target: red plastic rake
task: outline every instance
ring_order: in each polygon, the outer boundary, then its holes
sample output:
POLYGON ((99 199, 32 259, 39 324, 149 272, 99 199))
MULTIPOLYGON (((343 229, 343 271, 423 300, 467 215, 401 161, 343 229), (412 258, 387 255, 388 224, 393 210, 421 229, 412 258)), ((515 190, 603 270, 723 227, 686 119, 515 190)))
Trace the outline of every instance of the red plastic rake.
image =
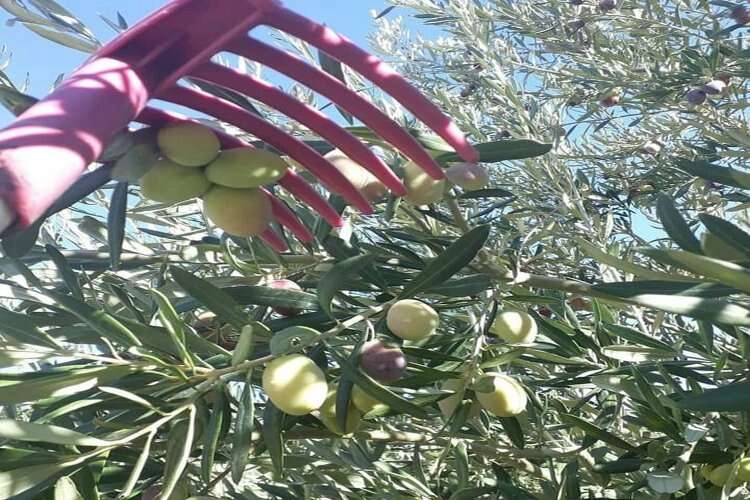
MULTIPOLYGON (((224 50, 248 58, 297 80, 349 112, 435 179, 443 178, 442 169, 419 143, 407 132, 366 99, 346 87, 343 83, 292 55, 247 35, 254 28, 264 25, 282 30, 308 43, 355 70, 401 103, 404 107, 446 141, 465 161, 476 162, 479 156, 452 121, 386 64, 326 27, 290 11, 274 0, 174 0, 107 44, 44 99, 33 106, 0 133, 0 209, 0 229, 25 229, 43 214, 102 152, 115 135, 134 121, 153 126, 190 119, 149 106, 152 98, 192 108, 242 129, 297 161, 327 188, 364 213, 373 211, 367 199, 328 161, 308 145, 256 115, 222 98, 177 84, 184 77, 201 80, 244 94, 273 108, 304 125, 371 172, 397 196, 406 192, 399 178, 363 143, 322 113, 265 82, 211 62, 213 55, 224 50)), ((329 223, 338 227, 342 222, 336 210, 296 173, 290 170, 278 182, 284 189, 319 213, 329 223)), ((303 242, 311 242, 312 234, 285 204, 270 193, 275 219, 303 242)), ((287 248, 279 235, 269 229, 262 237, 278 251, 287 248)), ((219 134, 225 149, 250 146, 245 142, 227 134, 219 134)))

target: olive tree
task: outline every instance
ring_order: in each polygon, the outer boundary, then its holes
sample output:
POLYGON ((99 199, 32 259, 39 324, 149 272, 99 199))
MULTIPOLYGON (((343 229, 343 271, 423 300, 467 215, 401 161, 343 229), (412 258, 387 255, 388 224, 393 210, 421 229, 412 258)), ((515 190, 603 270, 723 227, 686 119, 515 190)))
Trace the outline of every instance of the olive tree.
MULTIPOLYGON (((750 234, 746 233, 749 178, 743 155, 747 140, 742 9, 728 3, 616 3, 398 0, 379 16, 373 46, 469 131, 481 154, 480 170, 460 164, 455 154, 352 72, 296 40, 278 36, 278 41, 363 92, 405 126, 451 174, 443 189, 415 188, 409 165, 367 128, 352 125, 347 129, 372 146, 413 188, 405 200, 385 195, 373 216, 363 216, 330 194, 347 224, 337 229, 281 190, 275 191, 315 233, 314 243, 305 246, 283 232, 289 250, 278 254, 260 239, 228 235, 204 215, 201 201, 155 202, 134 182, 110 180, 131 157, 137 131, 126 132, 36 226, 3 238, 1 332, 0 400, 6 413, 0 421, 0 495, 4 498, 558 498, 746 498, 750 472, 747 454, 747 329, 750 324, 750 234), (398 15, 416 15, 430 36, 409 33, 398 15)), ((0 0, 0 6, 40 35, 78 50, 92 51, 99 44, 92 32, 54 2, 34 2, 35 10, 0 0)), ((204 86, 293 131, 324 154, 333 148, 258 103, 204 86)), ((18 114, 35 101, 0 74, 2 104, 18 114)), ((290 93, 314 106, 327 106, 304 87, 292 85, 290 93)), ((257 70, 246 61, 222 61, 249 73, 257 70)), ((210 124, 247 139, 242 132, 217 122, 210 124)))

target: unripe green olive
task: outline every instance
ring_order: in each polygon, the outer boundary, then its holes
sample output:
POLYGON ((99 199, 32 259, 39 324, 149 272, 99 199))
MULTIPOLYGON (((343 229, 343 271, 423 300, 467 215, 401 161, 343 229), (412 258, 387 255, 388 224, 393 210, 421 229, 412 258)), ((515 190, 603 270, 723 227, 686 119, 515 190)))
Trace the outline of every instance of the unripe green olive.
POLYGON ((367 199, 372 202, 380 200, 385 194, 387 190, 385 185, 369 171, 351 159, 338 149, 335 149, 324 155, 324 158, 331 162, 342 175, 367 199))
POLYGON ((744 482, 750 481, 750 458, 742 458, 739 464, 739 468, 737 473, 737 477, 739 481, 744 482))
POLYGON ((409 202, 415 205, 424 205, 434 203, 443 199, 446 187, 446 183, 444 179, 436 180, 431 177, 416 164, 412 162, 409 162, 404 165, 404 184, 407 190, 405 199, 409 202))
POLYGON ((262 375, 262 385, 265 392, 273 404, 282 411, 291 415, 304 415, 320 408, 324 403, 328 394, 328 386, 323 371, 308 357, 298 354, 293 354, 277 358, 268 363, 262 375))
POLYGON ((220 186, 213 186, 203 197, 205 214, 216 225, 228 233, 237 236, 254 236, 264 231, 273 219, 271 203, 267 196, 257 188, 237 189, 220 186))
POLYGON ((489 182, 489 172, 483 167, 474 163, 464 163, 447 168, 445 173, 448 180, 466 190, 478 190, 486 187, 489 182))
POLYGON ((386 405, 377 399, 371 396, 355 384, 351 394, 351 400, 354 405, 362 414, 366 414, 374 410, 386 409, 386 405))
POLYGON ((323 404, 319 410, 319 418, 329 430, 339 435, 350 434, 356 431, 360 427, 362 414, 351 401, 347 410, 346 429, 342 430, 338 422, 336 412, 336 399, 338 386, 334 386, 330 390, 323 404))
POLYGON ((706 476, 709 481, 716 486, 723 487, 727 482, 733 466, 733 464, 723 464, 716 467, 711 470, 706 476))
POLYGON ((163 203, 176 203, 201 196, 210 188, 211 184, 200 169, 189 169, 181 166, 167 159, 161 159, 156 162, 153 167, 140 178, 141 193, 146 198, 163 203))
POLYGON ((527 402, 527 395, 522 385, 515 378, 505 375, 497 373, 491 373, 483 376, 478 383, 483 384, 489 384, 494 389, 490 392, 482 392, 478 390, 475 392, 477 399, 483 408, 494 415, 501 417, 511 417, 522 413, 525 409, 527 402))
POLYGON ((288 165, 281 157, 269 151, 265 150, 247 147, 222 151, 216 159, 210 163, 206 169, 206 177, 215 184, 233 188, 253 188, 272 183, 280 179, 287 171, 288 165))
POLYGON ((537 323, 532 316, 524 312, 512 311, 503 311, 497 315, 490 329, 496 336, 511 344, 524 344, 533 343, 536 338, 538 331, 537 323))
POLYGON ((196 123, 180 123, 166 126, 160 129, 157 136, 157 142, 160 150, 165 157, 183 166, 198 167, 206 165, 216 158, 220 149, 220 142, 217 136, 209 127, 196 123))
POLYGON ((412 299, 397 300, 388 310, 386 317, 387 326, 393 334, 403 339, 415 341, 423 339, 432 334, 437 328, 439 324, 439 318, 438 314, 432 307, 420 301, 412 299))

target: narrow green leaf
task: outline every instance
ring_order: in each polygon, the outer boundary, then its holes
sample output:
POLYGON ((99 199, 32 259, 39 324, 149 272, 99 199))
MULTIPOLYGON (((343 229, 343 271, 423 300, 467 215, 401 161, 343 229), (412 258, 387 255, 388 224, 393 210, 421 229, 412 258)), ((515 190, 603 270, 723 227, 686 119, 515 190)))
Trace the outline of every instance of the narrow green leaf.
POLYGON ((147 462, 150 457, 151 447, 155 436, 156 436, 158 429, 156 429, 149 434, 137 459, 134 463, 129 476, 120 493, 120 497, 125 498, 129 497, 139 480, 147 462))
POLYGON ((150 291, 158 307, 158 314, 161 321, 181 355, 182 361, 189 366, 194 366, 192 356, 186 344, 184 324, 177 314, 167 297, 157 290, 151 289, 150 291))
POLYGON ((45 245, 45 251, 53 261, 72 296, 76 299, 82 301, 84 300, 83 294, 78 279, 66 258, 62 255, 58 249, 51 245, 45 245))
POLYGON ((643 460, 640 458, 624 458, 618 460, 596 464, 592 467, 594 471, 603 474, 619 474, 633 472, 640 470, 640 469, 643 464, 643 460))
POLYGON ((317 299, 315 295, 309 293, 293 290, 278 289, 265 286, 234 286, 220 289, 231 297, 240 305, 257 305, 282 308, 305 310, 316 309, 318 305, 317 299))
POLYGON ((691 160, 680 158, 674 162, 677 167, 691 174, 704 179, 731 186, 746 189, 750 189, 750 174, 742 171, 717 165, 701 160, 691 160))
POLYGON ((646 402, 652 410, 667 422, 672 423, 672 419, 670 415, 661 403, 652 388, 651 385, 635 366, 631 366, 631 372, 634 378, 635 383, 643 396, 646 402))
POLYGON ((750 292, 750 270, 742 266, 732 263, 699 255, 689 252, 673 250, 665 250, 649 248, 639 250, 643 253, 657 259, 665 259, 677 263, 686 269, 699 275, 715 279, 723 284, 746 292, 750 292))
POLYGON ((110 263, 113 270, 118 270, 120 265, 120 258, 125 232, 128 191, 128 182, 119 182, 113 191, 110 202, 107 227, 109 252, 110 254, 110 263))
POLYGON ((459 238, 436 258, 432 261, 409 283, 405 287, 399 297, 406 298, 417 294, 423 291, 439 285, 447 280, 460 271, 472 261, 483 247, 489 236, 490 230, 490 225, 478 226, 459 238))
POLYGON ((601 250, 589 242, 581 238, 573 238, 577 246, 587 255, 600 262, 642 278, 667 281, 681 279, 680 277, 652 270, 647 268, 624 260, 601 250))
POLYGON ((573 415, 567 414, 560 414, 560 418, 562 422, 579 428, 585 432, 586 434, 603 442, 624 450, 633 451, 635 447, 624 441, 610 432, 604 430, 599 427, 573 415))
POLYGON ((193 441, 195 436, 196 412, 196 407, 192 406, 189 410, 189 415, 187 419, 177 422, 170 430, 167 439, 167 449, 164 470, 164 482, 161 493, 161 498, 169 498, 181 480, 188 463, 193 445, 193 441))
POLYGON ((581 490, 578 461, 574 459, 566 465, 563 470, 561 483, 557 499, 560 500, 580 500, 581 496, 581 490))
POLYGON ((284 456, 283 437, 282 433, 283 427, 284 413, 276 407, 269 401, 267 400, 263 416, 263 423, 261 432, 266 448, 269 452, 273 466, 274 476, 279 479, 283 473, 284 465, 284 456))
POLYGON ((603 347, 601 349, 602 354, 607 357, 615 360, 635 363, 653 360, 661 360, 672 359, 678 355, 674 351, 651 347, 632 345, 612 345, 603 347))
POLYGON ((446 297, 467 297, 479 294, 491 288, 493 284, 490 278, 484 274, 476 274, 455 279, 451 279, 437 286, 430 288, 426 293, 445 296, 446 297))
POLYGON ((687 251, 699 254, 702 254, 700 243, 685 220, 674 205, 674 201, 667 195, 662 193, 657 196, 656 212, 666 232, 678 246, 687 251))
POLYGON ((247 375, 242 393, 238 403, 238 409, 235 424, 235 430, 233 436, 231 458, 231 471, 232 479, 235 483, 239 483, 243 477, 245 468, 249 460, 249 454, 252 444, 252 432, 254 427, 255 409, 252 381, 252 370, 249 370, 247 375))
POLYGON ((40 231, 45 219, 41 218, 23 230, 12 232, 4 237, 0 243, 4 254, 9 257, 14 258, 22 258, 34 248, 40 231))
MULTIPOLYGON (((232 355, 232 360, 231 362, 232 366, 236 366, 248 359, 249 355, 252 354, 254 337, 253 335, 255 326, 252 323, 243 327, 239 338, 232 355)), ((259 327, 264 325, 256 323, 259 327)))
POLYGON ((58 348, 59 346, 55 340, 46 333, 38 329, 30 319, 26 315, 14 312, 0 306, 0 332, 14 339, 19 343, 45 346, 53 348, 58 348))
POLYGON ((636 344, 666 351, 672 351, 672 346, 637 330, 628 327, 607 323, 603 323, 602 326, 607 332, 636 344))
MULTIPOLYGON (((551 150, 553 145, 548 143, 541 143, 536 141, 525 139, 507 139, 475 145, 480 157, 479 161, 483 163, 493 163, 503 161, 529 158, 543 155, 547 153, 551 150)), ((442 163, 459 162, 463 160, 455 153, 445 153, 436 158, 437 161, 442 163)))
MULTIPOLYGON (((346 373, 342 373, 336 389, 335 412, 334 412, 339 429, 347 429, 348 416, 351 406, 351 393, 354 386, 354 382, 346 373)), ((364 343, 364 339, 360 339, 355 345, 347 361, 352 365, 358 365, 361 348, 364 343)))
POLYGON ((500 423, 515 447, 522 449, 525 447, 525 438, 524 433, 519 421, 516 417, 499 417, 500 423))
POLYGON ((0 472, 0 498, 10 499, 39 487, 70 469, 71 467, 64 463, 46 464, 34 465, 0 472))
POLYGON ((347 279, 369 266, 371 266, 374 259, 374 255, 360 255, 349 258, 335 264, 326 274, 322 276, 318 284, 317 293, 319 303, 324 312, 333 318, 332 303, 335 296, 343 287, 347 279))
POLYGON ((47 295, 53 299, 58 306, 71 313, 83 321, 103 337, 107 338, 111 338, 118 342, 133 346, 141 346, 142 344, 132 331, 115 317, 100 309, 96 309, 81 301, 65 295, 51 292, 47 292, 47 295))
POLYGON ((172 266, 171 269, 172 276, 175 280, 186 292, 199 301, 218 316, 233 325, 235 328, 240 329, 250 321, 248 317, 239 305, 235 302, 233 298, 221 289, 206 281, 180 268, 172 266))
POLYGON ((699 214, 699 219, 710 232, 718 237, 727 244, 740 251, 745 253, 750 261, 750 234, 746 232, 734 224, 724 219, 708 214, 699 214))
POLYGON ((42 442, 62 445, 100 447, 110 445, 108 441, 88 436, 84 434, 61 427, 50 425, 44 425, 16 420, 10 419, 0 419, 0 438, 7 439, 31 442, 42 442))
POLYGON ((488 188, 484 189, 462 192, 458 197, 460 199, 474 199, 497 198, 509 198, 514 197, 513 193, 507 190, 499 188, 488 188))
POLYGON ((204 433, 203 453, 201 463, 201 478, 206 485, 210 484, 211 476, 213 469, 214 459, 224 424, 225 420, 231 417, 227 410, 229 409, 224 387, 217 387, 213 392, 215 397, 207 430, 204 433))
MULTIPOLYGON (((692 317, 722 324, 743 326, 750 325, 750 310, 722 300, 652 294, 643 294, 633 295, 629 293, 622 296, 622 301, 644 307, 692 317)), ((599 292, 598 285, 591 289, 599 292)), ((616 293, 607 293, 613 297, 617 297, 616 293)))
POLYGON ((28 380, 18 380, 0 384, 0 404, 16 404, 35 401, 48 398, 56 398, 68 396, 97 387, 122 378, 131 372, 134 368, 127 366, 104 366, 106 367, 87 368, 59 374, 38 377, 28 380))
POLYGON ((709 412, 737 412, 750 410, 750 382, 739 382, 712 389, 707 390, 701 394, 686 397, 677 403, 683 409, 709 412))
POLYGON ((638 281, 603 283, 596 285, 597 290, 608 294, 625 297, 643 294, 652 294, 714 298, 723 297, 734 294, 739 293, 737 289, 717 283, 678 281, 668 281, 640 280, 638 281))

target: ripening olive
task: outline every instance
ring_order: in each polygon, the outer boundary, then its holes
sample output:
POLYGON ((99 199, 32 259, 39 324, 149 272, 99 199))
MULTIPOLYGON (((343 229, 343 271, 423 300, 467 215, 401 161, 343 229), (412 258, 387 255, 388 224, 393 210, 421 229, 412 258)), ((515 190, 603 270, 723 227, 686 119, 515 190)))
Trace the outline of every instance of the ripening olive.
POLYGON ((185 122, 166 126, 160 129, 157 136, 157 143, 162 154, 174 162, 183 166, 198 167, 206 165, 216 158, 219 153, 220 147, 219 139, 209 127, 196 123, 185 122))
POLYGON ((497 315, 490 329, 497 337, 502 339, 511 344, 526 344, 533 343, 536 338, 538 332, 538 328, 536 322, 532 316, 524 312, 510 311, 503 311, 497 315))
POLYGON ((298 354, 291 354, 274 359, 267 364, 262 376, 262 385, 265 392, 273 404, 285 413, 292 415, 304 415, 320 408, 326 400, 328 393, 328 385, 323 371, 308 357, 298 354))
POLYGON ((206 177, 215 184, 233 188, 253 188, 272 183, 280 179, 287 171, 288 165, 281 157, 269 151, 261 149, 247 147, 222 151, 217 158, 206 167, 206 177))
POLYGON ((478 385, 488 384, 493 389, 489 392, 482 392, 478 390, 475 392, 477 399, 483 408, 494 415, 501 417, 511 417, 519 414, 523 412, 527 403, 527 395, 522 385, 515 378, 505 375, 497 373, 491 373, 483 376, 480 380, 478 385))
POLYGON ((428 305, 420 301, 412 299, 397 300, 388 310, 386 317, 387 326, 393 334, 403 339, 415 341, 425 338, 433 333, 437 328, 439 324, 439 317, 436 311, 428 305))
POLYGON ((374 340, 364 344, 360 352, 359 363, 362 370, 372 378, 381 382, 391 382, 399 379, 405 374, 407 363, 406 357, 398 347, 389 347, 379 340, 374 340))
POLYGON ((415 205, 425 205, 437 202, 443 199, 446 184, 444 179, 439 180, 435 180, 425 172, 416 164, 412 162, 409 162, 404 165, 404 184, 407 190, 405 198, 407 201, 415 205))
POLYGON ((201 196, 210 188, 211 184, 200 169, 189 169, 167 159, 161 159, 156 162, 151 169, 140 178, 141 193, 145 198, 162 203, 176 203, 201 196))
POLYGON ((375 202, 381 199, 385 194, 387 190, 385 185, 367 169, 352 160, 341 151, 337 149, 335 149, 324 155, 324 158, 331 162, 342 175, 367 199, 371 202, 375 202))
POLYGON ((205 214, 216 225, 228 233, 237 236, 253 236, 263 232, 273 219, 271 203, 266 194, 256 188, 237 189, 214 185, 203 197, 205 214))

